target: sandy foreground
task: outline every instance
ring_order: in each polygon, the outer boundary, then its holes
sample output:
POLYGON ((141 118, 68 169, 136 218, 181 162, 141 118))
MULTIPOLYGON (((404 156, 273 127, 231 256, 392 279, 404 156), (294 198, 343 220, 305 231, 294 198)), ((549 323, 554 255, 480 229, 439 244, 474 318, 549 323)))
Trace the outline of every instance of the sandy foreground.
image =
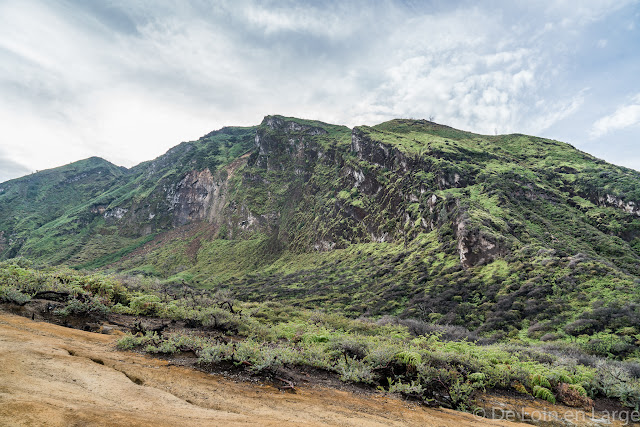
POLYGON ((240 382, 178 366, 170 366, 166 361, 115 349, 116 336, 79 331, 0 312, 0 426, 216 426, 253 425, 274 426, 297 425, 382 426, 398 425, 445 426, 509 425, 510 423, 477 418, 471 415, 449 410, 425 408, 384 394, 360 395, 349 392, 310 386, 299 386, 296 393, 285 393, 271 386, 240 382))

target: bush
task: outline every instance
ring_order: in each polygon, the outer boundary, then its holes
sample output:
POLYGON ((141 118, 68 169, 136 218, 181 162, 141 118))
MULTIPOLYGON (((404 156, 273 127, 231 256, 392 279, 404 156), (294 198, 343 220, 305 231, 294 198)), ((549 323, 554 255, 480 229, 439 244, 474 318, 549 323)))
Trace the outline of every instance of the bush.
POLYGON ((557 403, 556 402, 555 396, 553 394, 548 388, 537 385, 536 385, 534 386, 533 387, 532 394, 534 397, 542 399, 547 401, 553 404, 557 403))
POLYGON ((530 383, 530 387, 535 388, 533 387, 540 386, 549 389, 551 388, 551 384, 547 378, 539 374, 536 374, 531 377, 530 383))
POLYGON ((464 381, 458 378, 452 382, 449 388, 449 394, 454 408, 463 411, 467 411, 472 407, 471 399, 472 395, 479 386, 478 384, 473 384, 467 381, 464 381))
POLYGON ((368 342, 361 337, 351 336, 340 336, 333 339, 329 344, 328 349, 332 350, 336 353, 336 357, 343 354, 344 356, 359 360, 365 358, 368 352, 369 346, 368 342))
POLYGON ((233 346, 226 344, 219 344, 207 347, 206 347, 199 352, 199 356, 198 361, 199 364, 216 364, 227 360, 231 360, 234 350, 233 346))
POLYGON ((422 358, 420 354, 416 352, 412 351, 401 351, 395 355, 394 359, 398 362, 405 366, 406 366, 407 371, 412 372, 416 370, 417 366, 422 363, 422 358))
POLYGON ((148 333, 142 336, 137 336, 130 333, 127 334, 117 341, 117 348, 124 350, 131 350, 139 347, 151 345, 155 345, 159 340, 158 335, 154 332, 148 333))
POLYGON ((369 384, 373 382, 374 378, 371 368, 366 362, 355 359, 340 359, 337 364, 336 368, 335 368, 339 375, 341 380, 347 382, 364 383, 369 384))
POLYGON ((424 392, 424 388, 422 384, 413 380, 410 384, 406 383, 402 383, 401 381, 393 382, 391 379, 389 382, 389 387, 388 391, 392 393, 400 393, 406 396, 411 397, 419 397, 421 398, 424 392))
POLYGON ((61 316, 68 316, 72 315, 81 316, 104 316, 109 312, 109 308, 105 305, 101 299, 97 297, 87 297, 83 300, 75 298, 68 301, 64 308, 59 309, 55 311, 55 314, 61 316))
POLYGON ((597 366, 597 373, 595 379, 597 388, 599 392, 608 397, 613 397, 619 399, 624 405, 635 408, 637 410, 640 405, 640 382, 636 379, 632 379, 629 375, 628 371, 624 369, 623 365, 619 363, 605 361, 601 361, 597 366))
POLYGON ((0 301, 16 304, 22 306, 29 302, 32 298, 28 295, 23 293, 19 290, 15 288, 11 287, 0 287, 0 301))
POLYGON ((144 295, 139 295, 132 298, 129 304, 132 310, 134 315, 140 315, 151 316, 156 315, 161 307, 160 300, 158 296, 150 294, 142 294, 144 295))

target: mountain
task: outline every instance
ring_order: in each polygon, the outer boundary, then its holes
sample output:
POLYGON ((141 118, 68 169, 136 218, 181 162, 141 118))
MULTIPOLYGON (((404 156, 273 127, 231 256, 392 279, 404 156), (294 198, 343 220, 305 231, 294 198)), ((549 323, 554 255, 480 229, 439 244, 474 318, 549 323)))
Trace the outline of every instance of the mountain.
POLYGON ((375 126, 348 127, 279 116, 267 116, 258 127, 227 127, 175 147, 159 158, 125 170, 96 157, 0 184, 0 258, 22 256, 46 263, 156 277, 163 282, 226 289, 245 300, 288 300, 303 307, 339 310, 353 316, 393 314, 447 324, 460 324, 484 332, 515 333, 525 326, 535 338, 562 329, 573 335, 620 330, 640 321, 640 173, 607 163, 562 142, 518 134, 490 136, 469 133, 424 120, 395 119, 375 126))

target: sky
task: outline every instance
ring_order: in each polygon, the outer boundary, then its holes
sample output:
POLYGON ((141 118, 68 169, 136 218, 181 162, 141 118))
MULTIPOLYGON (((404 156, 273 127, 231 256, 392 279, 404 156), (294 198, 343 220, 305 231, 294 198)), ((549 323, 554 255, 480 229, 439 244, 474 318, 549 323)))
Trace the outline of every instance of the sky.
POLYGON ((280 114, 352 126, 376 124, 394 118, 426 118, 460 129, 486 134, 524 133, 563 141, 612 163, 640 170, 640 4, 639 0, 523 1, 250 1, 20 0, 0 0, 0 181, 97 155, 126 168, 156 157, 183 141, 193 140, 225 125, 258 125, 266 114, 280 114))

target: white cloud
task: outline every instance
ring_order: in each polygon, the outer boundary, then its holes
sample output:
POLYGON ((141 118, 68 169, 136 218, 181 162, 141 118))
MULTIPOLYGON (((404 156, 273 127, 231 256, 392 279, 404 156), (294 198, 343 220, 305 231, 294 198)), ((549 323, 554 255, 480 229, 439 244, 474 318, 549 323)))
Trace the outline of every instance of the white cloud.
POLYGON ((264 115, 278 113, 350 125, 373 124, 396 117, 424 118, 433 114, 439 122, 475 132, 540 132, 583 109, 586 97, 583 87, 563 89, 572 66, 571 45, 590 23, 606 16, 625 2, 596 2, 575 8, 575 2, 549 2, 532 9, 528 4, 507 2, 492 8, 443 4, 437 7, 388 0, 372 7, 370 2, 266 2, 249 1, 189 2, 113 0, 99 7, 95 3, 70 0, 51 2, 32 0, 5 0, 0 2, 0 120, 3 127, 0 144, 14 161, 39 170, 95 154, 126 167, 154 157, 183 140, 193 139, 223 125, 250 125, 258 123, 264 115))
POLYGON ((611 114, 598 119, 593 125, 590 132, 591 138, 599 138, 609 133, 636 125, 640 123, 640 94, 638 94, 632 98, 630 103, 619 107, 611 114))

